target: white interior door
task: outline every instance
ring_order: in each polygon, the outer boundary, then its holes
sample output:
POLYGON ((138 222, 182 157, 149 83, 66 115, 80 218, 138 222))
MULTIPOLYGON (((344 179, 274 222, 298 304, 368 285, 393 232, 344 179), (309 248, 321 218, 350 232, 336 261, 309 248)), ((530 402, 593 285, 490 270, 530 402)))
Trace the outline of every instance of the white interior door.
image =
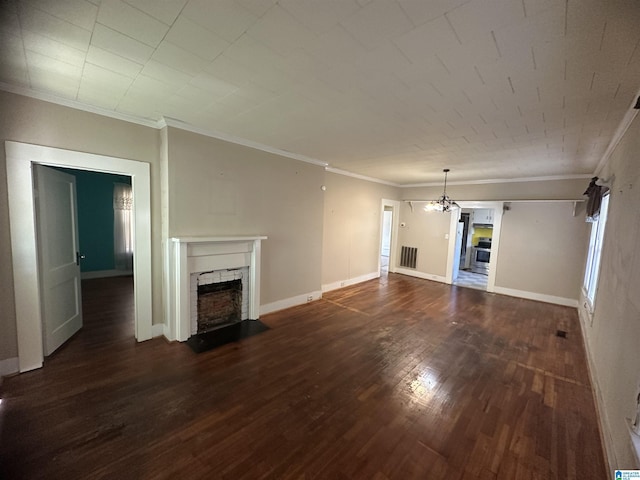
POLYGON ((82 327, 81 291, 75 177, 57 170, 39 165, 34 165, 35 170, 36 198, 40 279, 42 296, 43 342, 45 356, 52 353, 82 327))

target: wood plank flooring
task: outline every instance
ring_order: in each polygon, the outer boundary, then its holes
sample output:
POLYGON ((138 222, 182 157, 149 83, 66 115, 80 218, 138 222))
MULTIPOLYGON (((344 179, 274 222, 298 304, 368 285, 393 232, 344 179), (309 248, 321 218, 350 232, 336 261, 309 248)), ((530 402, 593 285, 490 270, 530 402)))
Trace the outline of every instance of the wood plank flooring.
POLYGON ((261 479, 523 479, 603 479, 607 477, 576 310, 391 274, 387 277, 325 294, 323 300, 261 317, 271 331, 196 356, 186 345, 157 339, 138 344, 133 341, 131 278, 83 281, 85 328, 49 359, 43 369, 5 379, 0 414, 0 476, 9 479, 35 478, 58 479, 261 479), (558 328, 568 333, 566 340, 555 335, 558 328))

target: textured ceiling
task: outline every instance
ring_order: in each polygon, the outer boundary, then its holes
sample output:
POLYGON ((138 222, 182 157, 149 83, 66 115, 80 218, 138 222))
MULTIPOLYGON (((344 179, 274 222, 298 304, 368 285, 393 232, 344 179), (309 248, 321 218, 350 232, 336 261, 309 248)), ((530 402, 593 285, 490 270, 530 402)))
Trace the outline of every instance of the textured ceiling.
POLYGON ((443 167, 451 168, 451 181, 586 174, 594 171, 640 86, 640 3, 636 0, 359 0, 0 0, 0 82, 125 114, 154 119, 166 117, 326 162, 332 167, 400 184, 441 181, 443 167))

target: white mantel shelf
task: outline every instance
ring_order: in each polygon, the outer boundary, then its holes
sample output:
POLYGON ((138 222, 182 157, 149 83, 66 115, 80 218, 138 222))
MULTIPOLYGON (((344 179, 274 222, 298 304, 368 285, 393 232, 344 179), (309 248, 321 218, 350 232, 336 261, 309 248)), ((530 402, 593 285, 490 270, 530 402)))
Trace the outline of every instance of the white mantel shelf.
POLYGON ((168 252, 168 258, 170 275, 168 301, 170 336, 172 340, 185 341, 192 335, 191 329, 190 276, 202 272, 249 267, 248 288, 248 319, 258 319, 260 307, 260 281, 261 241, 266 240, 267 236, 258 235, 236 236, 195 236, 171 237, 168 252))

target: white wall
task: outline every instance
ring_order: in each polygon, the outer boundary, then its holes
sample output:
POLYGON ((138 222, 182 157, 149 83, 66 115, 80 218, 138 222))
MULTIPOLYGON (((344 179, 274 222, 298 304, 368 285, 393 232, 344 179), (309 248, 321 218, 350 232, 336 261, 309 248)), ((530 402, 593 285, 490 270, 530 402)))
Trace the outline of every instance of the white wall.
POLYGON ((633 454, 625 419, 634 417, 640 374, 640 245, 639 241, 640 235, 640 116, 636 118, 613 153, 608 163, 600 174, 601 178, 613 180, 601 262, 601 269, 595 303, 595 310, 592 320, 582 305, 581 312, 588 353, 591 361, 591 372, 594 379, 601 417, 605 424, 604 435, 609 442, 612 467, 623 469, 636 469, 640 466, 633 454))
MULTIPOLYGON (((577 216, 573 217, 573 202, 559 201, 555 202, 513 202, 509 204, 510 210, 503 214, 496 271, 496 292, 568 305, 576 305, 579 298, 579 285, 585 261, 588 236, 588 231, 580 214, 584 215, 584 204, 578 204, 577 216)), ((406 227, 400 229, 400 245, 420 247, 417 272, 418 276, 442 281, 446 273, 446 261, 449 254, 449 241, 445 239, 445 234, 449 233, 449 215, 438 212, 424 212, 422 203, 415 203, 413 213, 407 203, 403 202, 400 221, 406 223, 406 227)), ((562 180, 470 185, 454 185, 446 189, 453 199, 461 201, 526 200, 549 200, 580 199, 587 184, 587 179, 562 180)), ((441 187, 415 187, 402 190, 402 197, 406 199, 422 200, 435 199, 442 193, 441 187)))
POLYGON ((567 202, 533 203, 518 203, 511 203, 510 210, 505 212, 502 218, 502 223, 499 254, 497 259, 496 286, 527 292, 533 292, 543 295, 567 299, 567 303, 579 300, 580 284, 583 276, 585 257, 588 241, 587 225, 584 219, 584 208, 573 216, 573 203, 567 202))
POLYGON ((322 266, 322 280, 323 290, 328 290, 360 280, 373 277, 379 274, 378 268, 380 244, 382 199, 395 200, 398 196, 400 189, 329 172, 325 176, 326 191, 324 193, 324 218, 322 266))
POLYGON ((261 283, 261 306, 309 294, 319 295, 321 288, 321 270, 323 218, 323 193, 321 189, 325 179, 325 172, 323 167, 174 128, 168 128, 168 196, 169 236, 267 235, 268 239, 262 242, 261 283))
POLYGON ((451 213, 433 212, 425 212, 423 204, 415 204, 412 212, 409 204, 403 202, 400 211, 400 222, 405 224, 399 228, 398 255, 402 246, 417 247, 417 263, 415 271, 420 277, 438 280, 442 280, 446 274, 449 241, 445 236, 449 234, 451 218, 451 213))

